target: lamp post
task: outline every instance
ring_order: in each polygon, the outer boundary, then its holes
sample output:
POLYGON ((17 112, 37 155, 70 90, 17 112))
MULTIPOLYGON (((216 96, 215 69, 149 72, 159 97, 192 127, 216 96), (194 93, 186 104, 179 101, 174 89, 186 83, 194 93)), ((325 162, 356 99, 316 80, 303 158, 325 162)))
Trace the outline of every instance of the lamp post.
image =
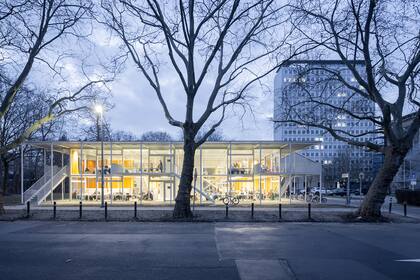
POLYGON ((98 134, 100 135, 101 145, 101 207, 104 207, 104 180, 105 182, 104 175, 104 141, 103 114, 103 107, 100 105, 96 105, 95 107, 95 111, 99 117, 100 119, 100 131, 98 134))

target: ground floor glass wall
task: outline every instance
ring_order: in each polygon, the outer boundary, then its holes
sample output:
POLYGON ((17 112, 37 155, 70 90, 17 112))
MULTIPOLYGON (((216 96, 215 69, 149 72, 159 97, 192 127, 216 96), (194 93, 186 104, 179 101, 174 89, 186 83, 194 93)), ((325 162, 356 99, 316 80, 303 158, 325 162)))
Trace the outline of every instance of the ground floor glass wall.
MULTIPOLYGON (((173 203, 176 196, 179 180, 181 174, 183 155, 182 146, 170 143, 164 144, 151 144, 141 143, 133 144, 105 143, 103 154, 100 146, 96 145, 81 144, 78 149, 70 149, 70 199, 96 202, 100 200, 102 189, 102 179, 104 183, 103 190, 105 200, 113 203, 135 201, 142 203, 173 203)), ((286 163, 280 159, 288 155, 291 147, 284 145, 266 147, 256 144, 219 143, 214 145, 204 146, 196 150, 195 161, 197 180, 191 195, 197 202, 205 204, 215 204, 222 203, 227 198, 234 198, 241 203, 259 202, 263 203, 278 202, 280 198, 285 196, 290 180, 286 179, 291 176, 287 169, 286 163)))

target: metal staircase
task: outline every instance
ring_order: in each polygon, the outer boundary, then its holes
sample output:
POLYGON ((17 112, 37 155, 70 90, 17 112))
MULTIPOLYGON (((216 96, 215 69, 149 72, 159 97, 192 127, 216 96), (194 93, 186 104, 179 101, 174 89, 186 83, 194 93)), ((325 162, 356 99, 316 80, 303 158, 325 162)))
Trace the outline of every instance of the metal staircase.
POLYGON ((288 176, 290 177, 282 177, 280 184, 280 190, 281 188, 280 194, 280 198, 283 197, 287 190, 291 185, 292 181, 292 176, 288 176))
POLYGON ((53 177, 51 178, 50 166, 45 169, 44 175, 29 188, 23 193, 23 198, 25 204, 29 201, 35 202, 38 205, 66 178, 68 177, 70 171, 68 165, 61 168, 57 166, 53 166, 53 177), (50 183, 52 179, 52 184, 50 183))
MULTIPOLYGON (((195 188, 196 193, 200 194, 205 197, 208 201, 210 201, 214 202, 214 199, 207 193, 203 191, 199 191, 201 190, 197 188, 195 188)), ((176 176, 179 180, 181 177, 181 176, 175 173, 175 178, 176 176)))

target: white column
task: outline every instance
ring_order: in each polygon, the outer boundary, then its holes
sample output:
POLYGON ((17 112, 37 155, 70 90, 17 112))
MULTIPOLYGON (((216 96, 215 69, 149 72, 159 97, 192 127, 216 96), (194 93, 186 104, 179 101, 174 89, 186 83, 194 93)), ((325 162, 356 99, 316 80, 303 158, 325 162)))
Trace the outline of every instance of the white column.
MULTIPOLYGON (((98 175, 98 150, 95 146, 95 161, 96 159, 95 166, 95 199, 97 202, 98 198, 98 178, 99 180, 98 175)), ((103 170, 100 171, 103 172, 103 170)))
POLYGON ((110 180, 108 180, 110 183, 110 200, 112 206, 113 198, 113 177, 112 172, 113 174, 112 162, 113 154, 112 141, 110 141, 110 165, 109 167, 111 171, 109 175, 110 176, 110 180))
POLYGON ((21 172, 20 171, 21 179, 21 201, 22 205, 24 203, 24 199, 23 195, 24 191, 24 159, 24 153, 23 144, 21 144, 20 148, 21 152, 20 156, 21 172))
POLYGON ((46 151, 44 147, 43 149, 43 170, 44 184, 46 184, 47 180, 46 162, 46 151))
POLYGON ((279 172, 279 176, 278 180, 279 180, 278 186, 279 190, 278 189, 279 195, 279 203, 281 203, 281 172, 282 174, 281 169, 281 147, 279 150, 279 167, 278 165, 279 172))
POLYGON ((141 142, 140 145, 140 188, 139 192, 140 198, 140 206, 142 203, 142 189, 143 185, 142 187, 143 179, 143 164, 142 160, 143 150, 143 146, 141 142))
POLYGON ((51 164, 50 168, 51 174, 50 182, 51 190, 51 202, 52 204, 54 199, 53 194, 53 190, 54 184, 53 180, 54 174, 53 167, 54 163, 53 159, 54 160, 53 143, 54 142, 51 142, 50 147, 50 164, 51 164))
POLYGON ((83 171, 84 173, 83 166, 83 142, 81 142, 80 151, 80 161, 79 159, 80 167, 79 171, 80 173, 80 201, 84 200, 83 199, 83 171))
POLYGON ((259 183, 259 198, 260 206, 262 203, 262 154, 261 143, 259 143, 259 160, 260 166, 259 183))
MULTIPOLYGON (((229 146, 230 148, 229 144, 227 147, 226 160, 226 176, 227 188, 229 188, 230 180, 230 174, 229 174, 231 170, 229 163, 229 146)), ((228 192, 228 189, 225 191, 228 192)))
POLYGON ((72 199, 72 188, 73 190, 72 185, 72 158, 71 149, 69 149, 69 201, 73 200, 72 199))
POLYGON ((292 150, 290 142, 288 145, 289 145, 289 158, 288 162, 289 168, 288 166, 289 175, 290 181, 289 179, 289 184, 288 188, 289 192, 289 204, 291 204, 291 189, 292 179, 291 164, 292 150))
MULTIPOLYGON (((229 142, 229 169, 231 172, 232 162, 232 144, 233 143, 229 142)), ((232 183, 232 179, 230 175, 229 182, 229 188, 228 192, 229 196, 231 195, 232 183)))
MULTIPOLYGON (((61 184, 62 196, 62 200, 64 200, 64 188, 65 186, 64 181, 66 180, 63 180, 61 184)), ((65 167, 64 166, 64 155, 65 154, 61 153, 61 168, 65 167)))
POLYGON ((202 146, 200 146, 200 170, 199 168, 200 172, 200 206, 202 203, 202 182, 203 184, 202 177, 203 169, 202 152, 202 146))

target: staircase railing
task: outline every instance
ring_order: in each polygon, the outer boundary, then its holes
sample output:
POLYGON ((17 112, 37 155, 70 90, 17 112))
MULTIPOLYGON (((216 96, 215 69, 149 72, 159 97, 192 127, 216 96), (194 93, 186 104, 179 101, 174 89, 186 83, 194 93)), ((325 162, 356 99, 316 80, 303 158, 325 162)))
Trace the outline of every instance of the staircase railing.
MULTIPOLYGON (((23 193, 23 199, 24 203, 31 200, 38 192, 42 187, 50 178, 51 177, 50 166, 46 166, 44 170, 44 175, 37 180, 34 184, 23 193)), ((53 171, 54 175, 59 169, 59 166, 53 166, 53 171)))
POLYGON ((68 176, 69 172, 69 168, 68 166, 64 166, 64 167, 55 173, 52 179, 52 186, 51 183, 51 178, 40 188, 36 195, 37 199, 37 204, 40 204, 62 181, 68 176))
MULTIPOLYGON (((39 200, 41 194, 44 200, 46 196, 51 191, 51 166, 45 168, 44 175, 40 178, 29 188, 25 191, 23 195, 23 199, 24 203, 36 199, 38 204, 43 200, 39 200), (44 192, 48 192, 45 195, 44 192)), ((53 166, 53 182, 54 188, 67 176, 69 171, 69 167, 67 166, 61 168, 57 166, 53 166), (60 180, 57 183, 56 180, 60 180), (59 177, 60 179, 55 179, 59 177)))
MULTIPOLYGON (((215 202, 214 201, 214 199, 208 194, 206 192, 200 191, 200 189, 195 188, 195 191, 203 196, 209 201, 215 202)), ((174 173, 174 176, 178 178, 179 179, 182 177, 176 173, 174 173)))
POLYGON ((281 187, 281 182, 280 183, 280 187, 281 189, 280 194, 280 198, 285 194, 287 190, 290 186, 292 179, 292 177, 290 176, 286 178, 284 176, 283 178, 285 179, 281 180, 284 181, 283 187, 281 187))

